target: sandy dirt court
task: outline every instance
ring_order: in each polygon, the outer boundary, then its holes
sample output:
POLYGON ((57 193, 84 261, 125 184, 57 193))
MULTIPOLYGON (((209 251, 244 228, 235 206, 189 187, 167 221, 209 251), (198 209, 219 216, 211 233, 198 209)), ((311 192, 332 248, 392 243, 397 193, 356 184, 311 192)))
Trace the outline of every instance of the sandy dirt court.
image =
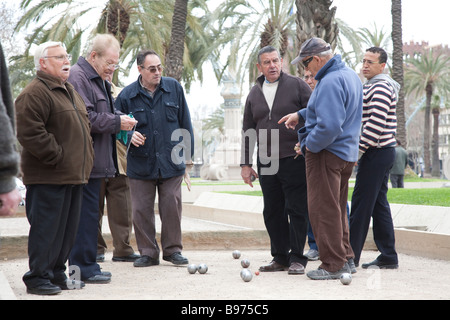
MULTIPOLYGON (((0 269, 6 277, 17 300, 181 300, 195 301, 204 300, 261 300, 393 300, 450 300, 450 261, 435 260, 399 254, 399 269, 394 270, 364 269, 358 267, 350 285, 343 285, 339 280, 313 281, 305 275, 289 275, 285 272, 262 273, 255 275, 258 267, 271 261, 269 250, 242 250, 240 259, 232 258, 232 250, 193 250, 182 252, 194 264, 204 263, 209 267, 206 274, 189 274, 186 266, 175 266, 161 259, 160 265, 144 268, 133 267, 132 263, 111 262, 111 254, 106 254, 106 261, 100 264, 103 270, 113 272, 112 282, 108 284, 88 284, 81 290, 64 291, 60 294, 52 296, 27 295, 25 286, 21 278, 28 269, 28 259, 20 259, 0 262, 0 269), (240 278, 241 262, 246 257, 249 261, 253 277, 250 282, 245 282, 240 278)), ((364 251, 361 259, 362 263, 372 261, 379 254, 375 251, 364 251)), ((308 262, 306 271, 317 268, 321 262, 308 262)))

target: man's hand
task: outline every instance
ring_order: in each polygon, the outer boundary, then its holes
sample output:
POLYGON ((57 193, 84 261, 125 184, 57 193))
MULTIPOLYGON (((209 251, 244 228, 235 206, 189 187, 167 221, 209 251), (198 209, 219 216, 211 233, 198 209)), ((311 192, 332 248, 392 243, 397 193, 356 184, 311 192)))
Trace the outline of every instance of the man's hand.
POLYGON ((121 130, 127 131, 131 131, 137 123, 137 121, 133 118, 127 115, 122 115, 121 117, 120 115, 121 123, 121 130))
POLYGON ((258 178, 258 174, 249 166, 242 166, 241 169, 241 177, 242 177, 244 182, 250 186, 253 187, 253 186, 252 182, 257 178, 258 178))
POLYGON ((145 144, 146 138, 144 135, 139 132, 135 131, 132 136, 131 142, 134 146, 138 147, 145 144))
POLYGON ((295 112, 285 116, 278 121, 278 124, 282 124, 284 122, 287 129, 293 129, 293 131, 299 122, 299 116, 297 112, 295 112))
POLYGON ((14 188, 11 192, 2 194, 0 194, 0 216, 12 216, 16 213, 18 205, 22 199, 21 195, 18 189, 14 188))

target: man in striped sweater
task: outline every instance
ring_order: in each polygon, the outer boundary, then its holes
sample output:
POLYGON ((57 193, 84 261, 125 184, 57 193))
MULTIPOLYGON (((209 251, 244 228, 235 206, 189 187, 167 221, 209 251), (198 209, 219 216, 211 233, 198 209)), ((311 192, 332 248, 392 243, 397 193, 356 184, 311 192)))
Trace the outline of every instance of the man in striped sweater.
POLYGON ((400 85, 384 73, 387 60, 387 53, 381 48, 373 47, 366 50, 363 62, 363 74, 368 81, 363 85, 363 104, 362 127, 359 146, 359 156, 357 176, 352 200, 350 220, 350 243, 355 255, 354 263, 358 266, 361 253, 368 231, 371 217, 373 220, 373 236, 380 254, 375 260, 369 263, 362 264, 363 269, 373 266, 392 269, 398 267, 398 259, 395 247, 395 241, 393 223, 389 204, 387 198, 389 172, 394 162, 396 141, 396 104, 400 85))

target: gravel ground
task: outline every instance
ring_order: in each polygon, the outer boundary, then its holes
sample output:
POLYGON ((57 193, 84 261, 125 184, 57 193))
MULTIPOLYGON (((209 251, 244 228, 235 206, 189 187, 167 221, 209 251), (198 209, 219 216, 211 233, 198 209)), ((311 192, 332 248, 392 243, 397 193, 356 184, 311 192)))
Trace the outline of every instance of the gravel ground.
MULTIPOLYGON (((64 291, 60 294, 52 296, 27 295, 25 286, 21 279, 23 275, 28 269, 28 259, 18 259, 0 262, 0 269, 8 280, 17 300, 187 300, 192 301, 207 300, 211 301, 222 300, 259 300, 263 302, 269 300, 350 300, 450 300, 450 261, 435 260, 399 254, 400 268, 395 270, 367 270, 359 268, 350 285, 342 285, 339 280, 315 281, 311 280, 304 275, 289 275, 285 272, 264 273, 254 274, 260 265, 266 264, 271 261, 270 253, 266 250, 242 250, 240 259, 233 259, 231 250, 194 250, 182 252, 194 264, 206 263, 209 269, 206 274, 189 274, 186 266, 175 266, 161 259, 161 265, 144 268, 135 268, 131 263, 111 262, 111 254, 106 254, 106 261, 100 264, 103 270, 113 272, 112 282, 108 284, 88 284, 81 290, 64 291), (250 282, 244 282, 240 277, 241 268, 240 261, 244 258, 249 259, 253 277, 250 282)), ((370 262, 379 254, 374 251, 364 251, 360 262, 370 262)), ((308 262, 306 271, 317 268, 320 262, 308 262)))

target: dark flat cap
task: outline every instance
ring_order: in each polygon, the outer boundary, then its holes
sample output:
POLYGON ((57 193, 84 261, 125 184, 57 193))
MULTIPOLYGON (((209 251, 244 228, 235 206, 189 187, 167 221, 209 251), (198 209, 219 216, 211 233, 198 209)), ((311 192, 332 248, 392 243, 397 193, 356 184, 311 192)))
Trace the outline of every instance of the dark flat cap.
POLYGON ((296 64, 301 60, 309 56, 313 56, 331 49, 331 48, 330 44, 326 43, 323 39, 314 37, 307 40, 302 44, 298 57, 294 59, 291 63, 292 64, 296 64))

